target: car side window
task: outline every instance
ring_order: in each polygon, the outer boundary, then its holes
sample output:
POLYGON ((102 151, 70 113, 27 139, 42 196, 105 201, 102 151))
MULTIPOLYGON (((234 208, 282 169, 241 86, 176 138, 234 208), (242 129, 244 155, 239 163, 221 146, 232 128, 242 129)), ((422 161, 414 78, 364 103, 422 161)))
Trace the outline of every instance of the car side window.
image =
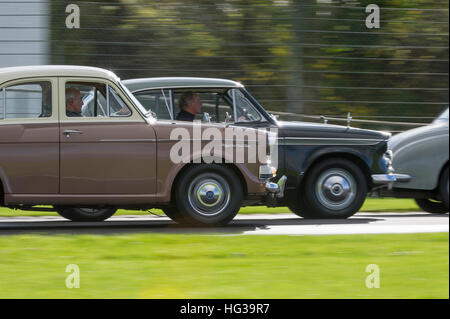
POLYGON ((67 82, 65 88, 66 115, 69 117, 127 117, 131 115, 131 111, 113 88, 106 84, 100 83, 74 82, 67 82))
POLYGON ((228 117, 228 122, 234 122, 234 117, 233 110, 229 103, 225 100, 221 94, 216 94, 216 101, 218 118, 218 122, 225 122, 227 119, 227 115, 228 117))
POLYGON ((151 111, 155 113, 157 118, 160 119, 171 120, 170 109, 171 111, 170 91, 161 89, 159 90, 152 90, 139 92, 134 95, 145 108, 147 111, 151 111))
POLYGON ((32 82, 19 84, 10 86, 1 91, 0 114, 0 119, 12 119, 43 118, 51 117, 52 111, 52 102, 51 83, 46 81, 39 82, 32 82))
POLYGON ((183 94, 187 92, 198 94, 201 104, 201 114, 196 114, 195 120, 203 120, 204 118, 203 114, 207 112, 211 119, 211 122, 215 123, 224 122, 227 116, 227 112, 230 117, 229 122, 233 122, 233 109, 229 104, 223 97, 221 93, 212 91, 208 92, 194 91, 196 90, 188 91, 178 91, 174 92, 174 116, 176 117, 179 112, 181 111, 180 106, 180 99, 183 94))

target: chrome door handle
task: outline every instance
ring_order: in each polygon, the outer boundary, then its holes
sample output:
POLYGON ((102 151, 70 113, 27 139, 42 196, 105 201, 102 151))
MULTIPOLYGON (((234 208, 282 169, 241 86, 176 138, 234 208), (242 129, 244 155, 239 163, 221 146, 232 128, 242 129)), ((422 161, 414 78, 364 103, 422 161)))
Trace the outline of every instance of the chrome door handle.
POLYGON ((73 134, 83 134, 83 131, 79 130, 65 130, 63 134, 67 137, 65 138, 70 138, 70 135, 73 134))

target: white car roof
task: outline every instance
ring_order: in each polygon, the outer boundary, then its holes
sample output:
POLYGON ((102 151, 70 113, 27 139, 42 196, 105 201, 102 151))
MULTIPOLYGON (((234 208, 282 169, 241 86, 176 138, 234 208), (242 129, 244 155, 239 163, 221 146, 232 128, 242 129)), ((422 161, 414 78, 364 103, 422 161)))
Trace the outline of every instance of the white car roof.
POLYGON ((143 78, 123 80, 123 84, 128 87, 130 91, 134 92, 147 89, 176 88, 242 88, 243 86, 241 83, 226 79, 210 78, 188 77, 156 77, 152 78, 143 78))
POLYGON ((61 65, 46 65, 42 66, 26 66, 16 67, 0 68, 0 84, 12 80, 24 78, 57 76, 66 77, 91 77, 108 79, 114 82, 119 81, 119 78, 111 71, 99 68, 83 66, 61 65))

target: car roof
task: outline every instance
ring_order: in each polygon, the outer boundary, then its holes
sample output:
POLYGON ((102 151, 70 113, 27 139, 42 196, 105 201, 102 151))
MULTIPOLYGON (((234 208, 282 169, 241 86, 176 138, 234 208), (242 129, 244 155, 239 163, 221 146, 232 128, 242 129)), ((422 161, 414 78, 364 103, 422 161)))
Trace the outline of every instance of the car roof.
POLYGON ((156 77, 152 78, 144 78, 123 80, 123 84, 132 92, 140 91, 146 89, 176 88, 241 88, 244 86, 238 82, 233 81, 224 79, 212 78, 186 77, 156 77))
POLYGON ((57 76, 66 77, 90 77, 105 78, 115 82, 116 82, 120 79, 112 72, 101 68, 83 66, 61 65, 43 65, 39 66, 26 66, 14 67, 0 68, 0 84, 12 80, 24 78, 57 76))

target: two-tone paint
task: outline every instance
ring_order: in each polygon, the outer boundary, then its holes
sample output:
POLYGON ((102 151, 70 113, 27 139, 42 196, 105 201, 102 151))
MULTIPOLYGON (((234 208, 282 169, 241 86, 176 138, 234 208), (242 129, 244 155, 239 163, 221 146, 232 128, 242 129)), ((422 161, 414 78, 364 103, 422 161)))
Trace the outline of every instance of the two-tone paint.
POLYGON ((175 77, 153 78, 124 80, 124 84, 135 94, 147 91, 159 89, 175 90, 179 88, 196 90, 216 88, 226 89, 238 89, 243 93, 265 119, 265 121, 258 123, 248 123, 244 122, 234 123, 238 126, 248 126, 256 128, 265 128, 278 129, 278 177, 287 176, 286 196, 278 201, 278 205, 285 205, 298 195, 298 190, 307 172, 315 163, 327 158, 346 158, 357 164, 365 174, 368 188, 390 184, 396 179, 390 170, 391 160, 385 155, 388 148, 387 143, 391 135, 388 133, 342 126, 300 122, 285 122, 279 121, 265 110, 258 102, 245 88, 241 83, 225 79, 175 77))
MULTIPOLYGON (((171 130, 176 127, 184 127, 192 131, 192 125, 175 121, 159 121, 153 118, 143 109, 116 75, 104 69, 76 66, 32 66, 0 69, 0 91, 12 85, 37 81, 51 81, 53 111, 51 117, 30 119, 0 119, 0 204, 5 206, 26 205, 110 205, 118 207, 154 207, 168 205, 173 199, 173 188, 180 173, 189 168, 189 163, 174 164, 169 157, 170 149, 178 141, 169 139, 171 130), (106 84, 115 90, 131 111, 131 115, 127 117, 107 118, 79 118, 67 117, 65 107, 65 86, 67 82, 97 82, 106 84)), ((263 198, 266 194, 265 183, 259 177, 259 168, 267 163, 257 161, 256 163, 227 163, 241 180, 247 199, 263 198)), ((225 125, 204 124, 201 132, 213 126, 224 131, 225 125)), ((192 161, 202 155, 191 153, 192 161)), ((202 140, 203 145, 210 140, 202 140)))

